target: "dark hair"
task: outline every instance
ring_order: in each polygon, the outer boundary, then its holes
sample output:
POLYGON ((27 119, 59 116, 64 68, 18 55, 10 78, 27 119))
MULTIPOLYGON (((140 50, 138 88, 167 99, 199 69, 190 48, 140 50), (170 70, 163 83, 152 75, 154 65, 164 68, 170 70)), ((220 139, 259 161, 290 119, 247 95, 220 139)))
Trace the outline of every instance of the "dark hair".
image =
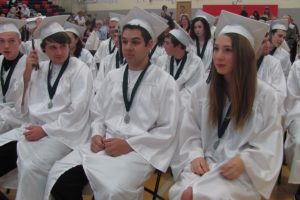
POLYGON ((194 41, 197 37, 194 29, 195 23, 199 21, 202 22, 204 29, 204 33, 205 41, 208 41, 211 37, 210 25, 209 24, 204 18, 200 17, 196 17, 196 18, 192 20, 190 34, 191 37, 194 41))
POLYGON ((146 45, 148 44, 151 39, 152 41, 152 38, 149 32, 144 28, 138 25, 136 25, 126 24, 123 28, 122 32, 123 34, 124 30, 128 29, 132 30, 136 29, 140 30, 143 38, 144 38, 145 44, 146 45))
MULTIPOLYGON (((254 101, 256 90, 256 86, 257 74, 255 52, 247 38, 239 34, 235 33, 226 33, 225 35, 231 39, 232 43, 232 47, 235 60, 235 66, 232 72, 232 83, 227 90, 229 94, 231 102, 231 110, 230 117, 235 120, 236 129, 242 129, 249 118, 252 112, 252 108, 254 101)), ((217 73, 216 69, 213 64, 212 71, 212 75, 210 87, 209 92, 210 100, 210 104, 208 118, 208 122, 213 125, 217 125, 220 113, 222 113, 225 104, 226 94, 226 82, 223 76, 217 73)))
POLYGON ((171 42, 174 46, 175 47, 180 45, 181 47, 181 49, 185 50, 186 48, 187 47, 183 44, 176 38, 171 34, 169 33, 166 37, 166 38, 170 38, 171 42))
POLYGON ((56 33, 51 35, 43 39, 40 45, 42 50, 43 50, 44 53, 45 51, 46 42, 63 44, 70 44, 70 39, 67 34, 68 33, 62 32, 58 32, 56 33))
POLYGON ((188 16, 189 15, 183 14, 182 14, 180 18, 180 25, 183 29, 182 25, 182 21, 184 17, 186 18, 188 22, 188 26, 186 31, 189 32, 190 31, 191 23, 190 25, 190 20, 188 16))
MULTIPOLYGON (((174 29, 175 28, 175 24, 173 19, 169 16, 164 17, 168 20, 167 24, 168 24, 169 31, 174 29)), ((164 42, 164 37, 165 39, 166 35, 165 31, 161 33, 157 38, 157 42, 159 46, 162 46, 164 42)))
POLYGON ((76 44, 76 48, 74 52, 74 56, 77 58, 81 55, 82 48, 84 47, 82 41, 81 40, 76 34, 72 33, 72 35, 76 38, 74 39, 78 39, 76 44))

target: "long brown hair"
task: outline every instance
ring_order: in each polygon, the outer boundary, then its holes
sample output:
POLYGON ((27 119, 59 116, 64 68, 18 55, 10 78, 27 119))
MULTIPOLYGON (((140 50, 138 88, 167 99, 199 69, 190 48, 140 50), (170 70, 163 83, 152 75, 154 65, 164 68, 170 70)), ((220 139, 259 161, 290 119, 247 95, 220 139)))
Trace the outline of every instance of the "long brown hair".
POLYGON ((208 122, 213 125, 217 125, 219 116, 222 112, 225 104, 226 95, 225 91, 227 91, 231 102, 231 109, 230 116, 234 121, 236 125, 235 129, 241 129, 245 124, 247 120, 250 116, 252 112, 252 108, 255 96, 256 90, 256 62, 255 53, 249 41, 243 36, 239 34, 235 33, 226 33, 225 35, 231 38, 233 51, 235 60, 235 66, 232 72, 233 81, 231 80, 230 88, 225 88, 228 87, 223 75, 218 74, 213 64, 212 67, 212 77, 209 90, 209 102, 210 100, 209 109, 208 122))

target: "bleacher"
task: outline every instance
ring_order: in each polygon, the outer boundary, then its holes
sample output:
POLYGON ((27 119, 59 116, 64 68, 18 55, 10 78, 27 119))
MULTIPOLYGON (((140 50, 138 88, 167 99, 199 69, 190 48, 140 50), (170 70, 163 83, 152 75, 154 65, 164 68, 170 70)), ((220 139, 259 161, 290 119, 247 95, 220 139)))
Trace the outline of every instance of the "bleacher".
MULTIPOLYGON (((66 13, 64 8, 63 8, 58 5, 54 4, 50 1, 46 0, 22 0, 17 2, 21 2, 22 4, 26 4, 31 10, 35 10, 36 12, 40 13, 45 16, 50 16, 57 15, 68 14, 70 13, 66 13)), ((9 8, 7 4, 5 3, 8 1, 4 0, 0 0, 0 5, 2 9, 2 12, 6 14, 9 12, 9 8)))

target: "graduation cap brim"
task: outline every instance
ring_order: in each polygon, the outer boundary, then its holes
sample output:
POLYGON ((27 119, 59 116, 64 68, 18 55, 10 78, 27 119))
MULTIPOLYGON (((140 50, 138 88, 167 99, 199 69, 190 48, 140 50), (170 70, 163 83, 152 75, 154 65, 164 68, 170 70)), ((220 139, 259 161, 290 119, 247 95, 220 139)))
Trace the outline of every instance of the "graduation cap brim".
POLYGON ((269 25, 265 23, 238 15, 227 11, 222 10, 219 19, 215 32, 215 36, 219 36, 221 32, 222 33, 225 33, 224 31, 226 28, 226 33, 236 33, 242 35, 248 39, 253 46, 253 47, 256 51, 260 46, 265 36, 265 35, 269 30, 269 25))
POLYGON ((184 45, 187 47, 191 44, 192 44, 192 40, 190 36, 179 24, 175 22, 175 29, 171 30, 169 33, 172 35, 179 41, 184 45))
POLYGON ((44 39, 49 36, 59 32, 65 32, 63 27, 65 23, 69 16, 70 15, 58 15, 60 16, 55 16, 47 17, 39 24, 33 33, 33 38, 39 38, 43 40, 44 39))
POLYGON ((123 18, 120 20, 119 24, 122 30, 124 26, 128 24, 132 25, 136 25, 142 27, 147 30, 152 38, 153 39, 157 38, 168 26, 166 23, 160 20, 155 17, 150 13, 140 8, 136 7, 132 9, 131 9, 127 15, 123 18))
POLYGON ((85 27, 74 24, 75 23, 66 22, 64 25, 65 31, 67 32, 71 32, 75 34, 80 38, 82 38, 85 30, 85 27))

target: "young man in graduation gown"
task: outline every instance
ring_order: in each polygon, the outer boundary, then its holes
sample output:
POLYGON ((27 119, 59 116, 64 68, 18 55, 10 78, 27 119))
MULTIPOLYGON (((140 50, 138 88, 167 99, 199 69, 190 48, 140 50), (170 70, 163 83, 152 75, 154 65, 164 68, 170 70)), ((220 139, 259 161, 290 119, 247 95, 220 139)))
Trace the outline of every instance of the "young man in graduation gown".
POLYGON ((204 80, 205 76, 205 71, 203 63, 201 59, 196 54, 186 49, 192 44, 192 40, 186 31, 178 25, 177 24, 175 29, 171 30, 164 40, 164 47, 167 54, 159 57, 157 61, 157 65, 160 66, 172 76, 174 77, 179 88, 181 97, 182 103, 188 99, 190 94, 191 88, 198 83, 204 80))
POLYGON ((0 135, 0 159, 4 161, 0 166, 0 177, 17 167, 18 171, 18 184, 16 198, 18 200, 40 200, 43 198, 48 172, 55 161, 60 159, 75 148, 80 144, 86 142, 89 137, 89 131, 90 127, 88 123, 89 115, 89 107, 90 97, 92 93, 92 76, 88 67, 82 62, 76 58, 69 56, 69 39, 62 26, 66 19, 64 16, 47 18, 39 25, 34 34, 42 39, 41 47, 51 60, 38 63, 38 59, 37 52, 33 50, 27 57, 26 66, 23 76, 23 86, 24 86, 20 113, 24 116, 25 123, 19 128, 17 128, 0 135))
POLYGON ((288 52, 282 47, 282 43, 283 43, 286 36, 286 33, 288 24, 287 20, 281 19, 283 20, 273 20, 271 23, 270 40, 271 44, 270 55, 271 55, 280 60, 283 71, 286 79, 287 79, 291 65, 290 56, 289 52, 288 52))
POLYGON ((50 191, 55 199, 73 200, 82 199, 82 188, 89 182, 93 190, 95 199, 113 200, 118 199, 143 199, 144 183, 153 173, 155 169, 166 171, 176 147, 176 130, 178 117, 179 97, 177 86, 173 78, 159 67, 150 63, 148 55, 154 39, 166 28, 165 23, 155 19, 150 13, 138 8, 133 8, 122 21, 122 51, 129 65, 113 70, 107 75, 92 105, 92 111, 94 118, 92 125, 92 137, 91 142, 74 151, 63 159, 57 162, 49 173, 47 187, 44 199, 50 199, 50 191))
POLYGON ((1 67, 0 72, 1 79, 0 82, 1 86, 0 95, 0 107, 1 111, 0 116, 1 121, 7 121, 7 123, 0 123, 0 133, 7 131, 21 124, 18 119, 14 120, 15 118, 10 116, 11 111, 11 107, 14 107, 16 102, 22 95, 22 91, 19 86, 21 85, 22 81, 21 81, 25 67, 26 59, 26 55, 24 55, 20 52, 21 38, 20 34, 19 29, 24 26, 26 22, 20 20, 2 17, 0 17, 0 51, 2 54, 0 57, 0 63, 1 67))
MULTIPOLYGON (((21 43, 21 35, 19 29, 23 27, 26 22, 22 20, 0 17, 0 51, 2 54, 0 57, 0 67, 1 65, 0 74, 1 78, 0 82, 1 86, 0 95, 0 108, 1 112, 0 117, 1 121, 9 121, 12 123, 0 123, 0 133, 7 131, 21 124, 21 122, 13 117, 10 117, 11 109, 22 95, 22 90, 18 90, 22 78, 25 67, 26 59, 26 55, 24 55, 19 51, 21 43)), ((0 184, 5 186, 10 183, 8 183, 0 178, 0 184)), ((7 198, 0 191, 0 200, 7 198)))
POLYGON ((117 49, 117 50, 112 53, 112 54, 105 56, 100 64, 98 72, 93 84, 94 86, 94 90, 95 92, 100 88, 101 84, 104 80, 106 76, 111 70, 120 68, 121 67, 125 64, 126 64, 126 62, 121 51, 123 50, 119 49, 119 31, 116 29, 114 33, 111 36, 112 39, 117 49))
POLYGON ((269 40, 269 33, 266 33, 264 38, 259 48, 256 53, 257 61, 257 77, 268 84, 275 89, 279 101, 281 113, 284 114, 284 101, 286 97, 287 94, 286 81, 281 65, 280 60, 269 54, 270 43, 269 40))
POLYGON ((300 76, 300 60, 298 60, 293 63, 287 81, 287 97, 285 103, 286 114, 285 119, 285 125, 287 129, 287 134, 285 144, 285 154, 287 163, 290 171, 288 181, 288 183, 293 184, 298 184, 298 189, 295 195, 295 200, 300 200, 300 172, 299 174, 300 166, 300 92, 299 88, 300 86, 299 82, 300 76))
POLYGON ((95 77, 97 73, 99 66, 103 58, 117 51, 117 49, 115 45, 111 36, 112 36, 115 31, 118 27, 118 24, 121 18, 125 16, 115 13, 110 13, 109 27, 109 31, 110 37, 107 39, 101 42, 99 47, 96 52, 93 59, 93 63, 91 67, 91 68, 93 72, 93 76, 95 77))

